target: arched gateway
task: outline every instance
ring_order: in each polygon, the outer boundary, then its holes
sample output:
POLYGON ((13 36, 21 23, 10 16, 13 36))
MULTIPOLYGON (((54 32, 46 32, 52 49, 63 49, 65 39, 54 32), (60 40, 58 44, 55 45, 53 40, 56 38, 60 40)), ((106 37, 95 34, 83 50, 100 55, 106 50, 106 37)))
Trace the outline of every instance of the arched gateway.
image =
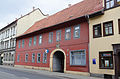
POLYGON ((55 49, 55 50, 51 52, 50 59, 50 71, 57 72, 65 72, 66 70, 66 57, 65 52, 61 49, 55 49))

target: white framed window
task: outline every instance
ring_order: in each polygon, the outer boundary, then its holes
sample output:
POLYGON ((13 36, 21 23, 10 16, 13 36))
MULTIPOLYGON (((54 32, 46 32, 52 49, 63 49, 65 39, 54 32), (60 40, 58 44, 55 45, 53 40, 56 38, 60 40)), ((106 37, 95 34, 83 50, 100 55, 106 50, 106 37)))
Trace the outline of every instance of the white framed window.
POLYGON ((39 44, 42 44, 42 35, 40 35, 39 38, 39 44))
POLYGON ((61 39, 61 30, 57 30, 59 31, 56 31, 56 41, 60 41, 61 39))
POLYGON ((25 62, 28 62, 28 54, 29 53, 25 54, 25 62))
POLYGON ((71 51, 70 54, 70 65, 78 65, 85 66, 86 64, 86 51, 84 50, 73 50, 75 51, 71 51))
MULTIPOLYGON (((21 45, 21 41, 19 39, 19 43, 18 46, 20 49, 21 45)), ((12 46, 12 39, 11 41, 11 48, 12 46)))
POLYGON ((47 63, 47 53, 44 52, 43 55, 43 63, 47 63))
POLYGON ((50 32, 49 35, 49 43, 52 43, 53 41, 53 32, 50 32))
POLYGON ((29 46, 33 45, 32 44, 32 38, 30 38, 29 41, 29 46))
POLYGON ((21 61, 20 60, 20 55, 18 53, 17 58, 17 62, 21 61))
POLYGON ((66 28, 65 31, 65 40, 70 40, 71 38, 71 28, 66 28))
POLYGON ((34 45, 36 45, 36 36, 34 36, 34 45))
POLYGON ((24 48, 24 40, 22 40, 22 48, 24 48))
POLYGON ((41 55, 39 52, 37 55, 37 63, 40 63, 41 55))
POLYGON ((32 63, 36 62, 35 61, 35 53, 32 53, 32 63))
POLYGON ((80 38, 80 23, 78 26, 77 24, 74 28, 74 38, 80 38))

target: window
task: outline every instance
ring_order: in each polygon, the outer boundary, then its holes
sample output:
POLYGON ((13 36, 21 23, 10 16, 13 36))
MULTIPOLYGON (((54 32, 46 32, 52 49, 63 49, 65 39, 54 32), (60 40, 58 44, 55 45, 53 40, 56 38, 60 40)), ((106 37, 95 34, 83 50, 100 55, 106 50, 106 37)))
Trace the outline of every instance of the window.
POLYGON ((114 0, 105 0, 105 5, 106 9, 108 9, 112 7, 114 7, 114 0))
POLYGON ((61 30, 57 30, 59 31, 56 31, 56 41, 60 41, 61 39, 61 30))
POLYGON ((94 38, 99 37, 103 36, 102 35, 101 30, 101 24, 96 24, 98 25, 94 25, 93 28, 93 36, 94 38))
POLYGON ((37 55, 37 63, 40 63, 40 58, 41 54, 39 52, 37 55))
POLYGON ((113 68, 113 54, 112 53, 114 52, 110 51, 108 52, 100 52, 99 55, 99 67, 102 69, 109 69, 113 68))
POLYGON ((42 35, 40 35, 39 38, 39 44, 42 44, 42 35))
POLYGON ((35 61, 35 55, 36 54, 32 53, 32 63, 36 62, 35 61))
POLYGON ((47 53, 43 53, 43 63, 47 63, 47 53))
POLYGON ((22 40, 22 48, 24 48, 24 40, 22 40))
POLYGON ((117 4, 120 5, 120 0, 117 0, 117 4))
POLYGON ((30 38, 29 41, 29 46, 33 45, 32 44, 32 38, 30 38))
POLYGON ((118 21, 119 33, 120 35, 120 18, 118 21))
POLYGON ((80 36, 80 25, 76 25, 74 28, 74 38, 79 38, 80 36))
POLYGON ((36 35, 34 38, 34 45, 36 45, 36 35))
POLYGON ((70 40, 71 38, 71 29, 70 28, 66 28, 65 31, 65 38, 66 40, 70 40))
MULTIPOLYGON (((18 43, 20 49, 21 45, 21 41, 19 39, 19 45, 18 43)), ((12 48, 12 45, 11 46, 12 48)))
POLYGON ((113 31, 113 22, 111 21, 109 22, 103 23, 103 29, 104 33, 103 31, 104 35, 104 36, 113 35, 114 34, 113 31))
POLYGON ((25 62, 28 62, 28 54, 25 54, 25 62))
POLYGON ((80 65, 85 66, 86 64, 86 55, 85 50, 74 50, 76 51, 71 51, 70 54, 70 65, 80 65))
POLYGON ((20 60, 20 55, 17 55, 17 62, 21 61, 20 60))
POLYGON ((53 41, 53 32, 50 32, 49 35, 49 43, 52 43, 53 41))

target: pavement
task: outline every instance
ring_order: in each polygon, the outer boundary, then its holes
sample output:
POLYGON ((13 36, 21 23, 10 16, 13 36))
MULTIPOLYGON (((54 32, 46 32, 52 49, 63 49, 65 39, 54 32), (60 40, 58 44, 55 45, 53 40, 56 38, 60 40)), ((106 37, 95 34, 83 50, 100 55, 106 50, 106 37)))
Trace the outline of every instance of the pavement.
POLYGON ((28 72, 41 75, 47 76, 54 77, 62 79, 102 79, 104 78, 100 78, 87 76, 80 75, 70 74, 65 73, 53 72, 42 70, 28 69, 24 68, 20 68, 16 67, 6 66, 0 65, 0 68, 11 69, 12 70, 16 70, 28 73, 28 72))

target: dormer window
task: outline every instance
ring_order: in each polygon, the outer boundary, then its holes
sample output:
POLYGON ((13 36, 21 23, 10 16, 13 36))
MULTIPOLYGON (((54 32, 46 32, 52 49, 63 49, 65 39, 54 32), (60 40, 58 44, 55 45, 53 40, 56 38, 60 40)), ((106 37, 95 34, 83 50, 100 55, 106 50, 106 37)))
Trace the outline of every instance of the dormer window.
POLYGON ((107 9, 111 9, 109 8, 115 7, 119 5, 120 5, 120 0, 105 0, 105 8, 107 9))
POLYGON ((107 10, 108 9, 114 7, 114 0, 105 0, 105 5, 107 10))

